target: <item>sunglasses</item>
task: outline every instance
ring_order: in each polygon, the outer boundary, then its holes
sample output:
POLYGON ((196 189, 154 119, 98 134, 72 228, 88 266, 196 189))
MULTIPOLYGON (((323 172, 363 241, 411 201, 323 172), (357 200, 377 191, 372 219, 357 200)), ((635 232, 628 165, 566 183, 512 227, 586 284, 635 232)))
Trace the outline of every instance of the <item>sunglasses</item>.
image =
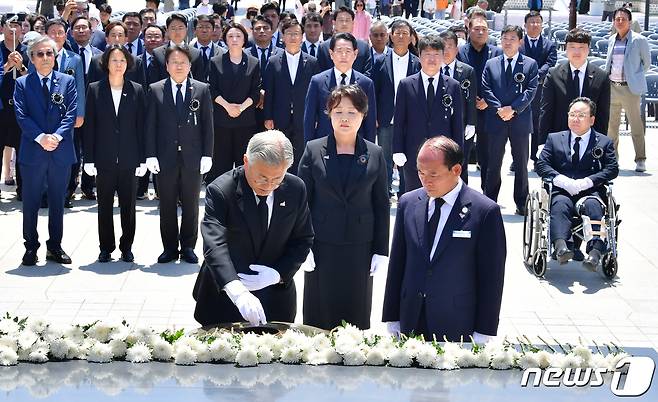
POLYGON ((43 52, 44 51, 41 51, 35 52, 35 55, 39 58, 49 57, 53 57, 54 56, 54 52, 51 50, 43 52))

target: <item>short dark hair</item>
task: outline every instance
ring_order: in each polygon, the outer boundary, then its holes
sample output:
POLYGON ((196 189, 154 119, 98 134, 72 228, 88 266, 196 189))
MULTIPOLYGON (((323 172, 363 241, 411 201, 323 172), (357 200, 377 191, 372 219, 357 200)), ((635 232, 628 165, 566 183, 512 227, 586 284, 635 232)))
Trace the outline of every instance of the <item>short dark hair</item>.
POLYGON ((335 21, 339 13, 344 13, 342 12, 348 13, 351 17, 353 21, 355 17, 355 14, 353 10, 345 6, 340 6, 339 8, 334 11, 332 15, 332 19, 335 21))
POLYGON ((161 33, 163 38, 164 38, 166 33, 165 29, 161 26, 153 23, 149 23, 143 28, 143 32, 145 32, 150 28, 157 28, 161 33))
POLYGON ((421 149, 427 147, 431 148, 434 152, 442 154, 444 158, 444 164, 449 169, 456 165, 461 165, 464 158, 463 150, 461 148, 455 141, 448 137, 441 135, 426 139, 419 149, 418 156, 421 149))
POLYGON ((26 18, 26 21, 28 21, 30 25, 30 30, 34 30, 34 25, 35 25, 37 21, 42 21, 44 27, 48 20, 47 20, 45 16, 39 14, 31 13, 33 14, 29 14, 26 18))
POLYGON ((63 27, 65 31, 67 29, 67 25, 62 19, 58 18, 54 19, 52 19, 48 21, 45 25, 45 32, 47 33, 51 27, 57 25, 63 27))
POLYGON ((465 34, 466 36, 468 35, 468 31, 465 26, 459 25, 452 25, 448 30, 453 32, 456 34, 457 32, 461 32, 465 34))
POLYGON ((632 15, 631 11, 627 8, 623 7, 619 7, 621 8, 618 8, 614 11, 613 18, 617 18, 616 17, 619 12, 622 12, 626 14, 630 22, 631 20, 632 22, 632 15))
POLYGON ((437 50, 443 52, 444 48, 444 44, 442 38, 435 34, 431 34, 420 38, 418 41, 417 48, 420 56, 424 50, 429 49, 437 50))
POLYGON ((595 116, 597 107, 595 103, 590 98, 581 96, 576 98, 569 104, 569 109, 568 107, 569 111, 573 105, 580 102, 584 103, 588 105, 590 110, 590 116, 595 116))
POLYGON ((114 27, 118 26, 122 27, 126 36, 128 35, 128 29, 126 25, 122 22, 118 21, 111 21, 105 28, 105 36, 108 37, 110 32, 114 27))
POLYGON ((188 21, 186 17, 183 14, 179 13, 172 13, 167 17, 165 27, 166 25, 167 29, 172 22, 177 20, 181 22, 186 25, 187 25, 188 21))
POLYGON ((582 43, 591 46, 591 34, 587 31, 580 28, 575 28, 570 30, 565 37, 565 43, 582 43))
POLYGON ((323 20, 322 17, 319 13, 315 12, 309 12, 302 17, 302 24, 304 27, 307 22, 319 22, 322 27, 323 20))
POLYGON ((170 57, 175 51, 181 52, 187 57, 190 63, 192 62, 192 57, 191 52, 189 46, 185 44, 180 44, 182 45, 176 45, 167 47, 165 51, 165 63, 168 63, 170 57))
POLYGON ((272 10, 276 11, 277 16, 280 16, 280 11, 279 7, 276 3, 272 2, 267 2, 262 5, 260 9, 260 14, 264 14, 267 11, 272 10))
POLYGON ((109 14, 112 14, 112 8, 108 3, 104 3, 99 6, 98 7, 99 12, 105 12, 109 14))
POLYGON ((146 3, 150 2, 155 3, 155 4, 158 8, 160 4, 160 0, 146 0, 145 3, 146 3))
POLYGON ((246 29, 241 24, 230 21, 229 21, 224 28, 222 34, 222 39, 223 37, 225 42, 226 41, 226 37, 229 30, 234 28, 239 30, 243 34, 244 38, 243 48, 244 47, 245 47, 248 41, 248 35, 246 29))
POLYGON ((141 10, 140 10, 139 14, 142 19, 144 15, 148 13, 152 13, 157 16, 156 12, 153 10, 149 8, 145 8, 141 10))
POLYGON ((142 16, 137 12, 127 12, 122 16, 122 20, 121 21, 125 23, 126 19, 129 18, 137 18, 139 21, 141 26, 141 24, 143 24, 142 16))
POLYGON ((274 27, 272 21, 262 15, 256 15, 252 21, 252 27, 256 27, 255 26, 257 22, 261 22, 267 24, 273 31, 274 27))
POLYGON ((196 30, 199 23, 202 22, 207 22, 211 24, 214 30, 215 25, 215 21, 208 15, 199 15, 194 19, 193 24, 193 28, 196 30))
POLYGON ((528 19, 535 17, 539 17, 542 21, 543 23, 543 17, 539 11, 535 10, 532 10, 526 14, 524 18, 524 23, 527 23, 528 19))
POLYGON ((414 32, 414 30, 412 26, 407 20, 403 19, 398 19, 393 22, 390 27, 391 29, 391 34, 392 34, 398 29, 402 27, 406 27, 409 28, 410 33, 414 32))
POLYGON ((85 20, 86 21, 89 28, 91 29, 91 23, 89 20, 89 18, 81 15, 74 18, 70 25, 72 29, 76 24, 77 22, 81 20, 85 20))
POLYGON ((449 40, 452 40, 455 44, 456 47, 458 44, 458 38, 456 34, 456 33, 451 30, 445 30, 439 34, 440 38, 444 41, 444 43, 449 40))
POLYGON ((365 116, 368 111, 368 99, 364 91, 356 84, 337 86, 330 94, 327 101, 326 108, 327 113, 329 113, 338 106, 344 97, 349 99, 357 110, 365 116))
POLYGON ((501 38, 504 34, 509 33, 516 33, 517 36, 519 40, 522 40, 524 35, 523 30, 520 26, 514 25, 507 25, 502 29, 501 34, 501 38))
POLYGON ((302 33, 304 33, 304 27, 302 26, 298 20, 293 18, 282 25, 281 29, 281 33, 284 35, 286 30, 292 27, 299 26, 300 28, 302 33))
POLYGON ((334 50, 337 40, 341 40, 340 39, 349 41, 352 45, 352 46, 355 51, 358 47, 357 40, 351 33, 338 33, 334 35, 331 38, 329 46, 332 51, 334 50))
POLYGON ((134 64, 134 60, 130 52, 124 47, 120 45, 109 45, 105 50, 101 58, 101 68, 105 73, 109 73, 109 60, 112 52, 117 50, 121 52, 124 56, 127 62, 126 71, 132 68, 134 64))
POLYGON ((225 13, 228 9, 228 5, 225 3, 216 3, 212 5, 213 11, 216 14, 220 15, 220 16, 225 13))
POLYGON ((472 8, 471 12, 467 14, 468 19, 470 20, 478 18, 483 18, 481 19, 487 20, 487 16, 485 10, 482 9, 478 7, 473 7, 475 8, 472 8))

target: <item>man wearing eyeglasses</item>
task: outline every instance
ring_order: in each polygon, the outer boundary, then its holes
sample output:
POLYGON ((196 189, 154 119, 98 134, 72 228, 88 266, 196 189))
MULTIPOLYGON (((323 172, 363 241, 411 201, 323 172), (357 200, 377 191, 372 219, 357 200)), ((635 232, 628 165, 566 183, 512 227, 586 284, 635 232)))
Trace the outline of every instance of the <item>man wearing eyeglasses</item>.
POLYGON ((293 146, 281 131, 267 131, 253 135, 248 144, 243 165, 225 173, 206 187, 205 215, 201 223, 201 232, 204 243, 204 260, 194 287, 193 296, 197 303, 194 314, 195 319, 204 326, 225 323, 246 321, 255 326, 271 321, 294 322, 297 308, 294 276, 308 255, 314 236, 304 183, 297 177, 286 172, 293 162, 293 146))
POLYGON ((591 229, 592 237, 587 243, 587 256, 583 262, 583 266, 592 271, 596 270, 606 249, 605 237, 601 231, 600 222, 604 215, 605 204, 602 200, 605 195, 604 185, 618 176, 618 166, 613 143, 607 136, 592 129, 595 121, 597 105, 587 97, 578 97, 570 103, 568 115, 569 130, 549 134, 548 138, 537 162, 536 169, 538 175, 544 179, 551 179, 553 183, 550 212, 550 241, 554 244, 555 257, 562 265, 574 258, 575 251, 566 245, 571 236, 572 217, 577 214, 583 217, 583 226, 591 229))
POLYGON ((73 138, 73 130, 77 113, 77 95, 75 77, 54 70, 57 47, 55 41, 46 36, 42 36, 28 45, 27 54, 34 67, 33 71, 17 80, 13 99, 17 120, 22 132, 18 163, 22 169, 23 187, 23 233, 26 251, 22 260, 22 265, 33 266, 38 261, 37 252, 39 245, 37 227, 38 214, 42 196, 46 191, 49 199, 49 238, 46 243, 47 247, 46 259, 62 264, 71 264, 71 258, 62 250, 63 220, 64 202, 72 164, 77 161, 73 138))

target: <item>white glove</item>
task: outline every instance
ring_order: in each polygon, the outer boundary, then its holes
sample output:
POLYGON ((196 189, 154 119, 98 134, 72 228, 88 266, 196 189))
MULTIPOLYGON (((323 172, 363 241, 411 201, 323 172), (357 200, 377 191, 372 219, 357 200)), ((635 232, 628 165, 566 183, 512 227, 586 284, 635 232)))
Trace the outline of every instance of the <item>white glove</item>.
POLYGON ((237 279, 226 284, 224 288, 228 296, 237 308, 244 319, 254 326, 267 323, 266 317, 260 300, 247 290, 243 284, 237 279))
POLYGON ((475 126, 473 125, 466 125, 465 130, 465 140, 470 140, 475 134, 475 126))
POLYGON ((97 170, 94 163, 85 163, 83 167, 85 173, 90 176, 96 176, 97 174, 97 170))
POLYGON ((593 187, 593 183, 591 179, 587 177, 586 178, 575 180, 575 184, 579 193, 583 191, 587 190, 593 187))
POLYGON ((147 166, 145 163, 141 163, 139 167, 136 168, 135 172, 135 176, 139 177, 143 177, 146 173, 148 169, 147 170, 147 166))
POLYGON ((374 254, 372 257, 371 261, 370 276, 374 276, 377 272, 379 272, 383 270, 387 267, 388 263, 388 257, 386 256, 374 254))
POLYGON ((252 264, 248 267, 253 271, 258 272, 258 275, 250 275, 239 273, 238 276, 243 285, 250 291, 259 290, 271 285, 278 284, 281 279, 280 274, 275 269, 262 265, 252 264))
POLYGON ((578 189, 576 185, 576 181, 561 174, 556 176, 553 180, 554 185, 563 189, 567 191, 570 195, 574 195, 578 193, 578 189))
POLYGON ((389 334, 395 336, 399 336, 400 334, 400 321, 395 321, 391 322, 387 322, 387 330, 389 334))
POLYGON ((314 271, 316 266, 313 253, 310 249, 306 259, 303 264, 302 262, 301 269, 305 272, 310 272, 314 271))
POLYGON ((210 171, 210 170, 212 166, 212 158, 207 156, 202 156, 200 162, 200 174, 205 174, 210 171))
POLYGON ((402 167, 407 161, 406 155, 403 153, 394 153, 392 156, 392 158, 394 162, 398 167, 402 167))
POLYGON ((473 339, 476 344, 481 344, 479 345, 485 344, 494 338, 496 337, 479 333, 474 331, 472 335, 473 339))
POLYGON ((159 163, 157 157, 148 157, 145 162, 148 169, 151 173, 156 174, 160 172, 160 168, 159 163))

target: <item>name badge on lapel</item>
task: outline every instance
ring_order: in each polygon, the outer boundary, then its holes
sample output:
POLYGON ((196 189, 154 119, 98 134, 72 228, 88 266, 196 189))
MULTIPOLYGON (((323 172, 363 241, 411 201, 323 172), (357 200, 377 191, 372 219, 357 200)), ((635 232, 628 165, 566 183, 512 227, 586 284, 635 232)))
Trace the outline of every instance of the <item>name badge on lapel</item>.
POLYGON ((470 239, 471 237, 471 231, 459 230, 454 230, 452 236, 454 238, 461 238, 470 239))

